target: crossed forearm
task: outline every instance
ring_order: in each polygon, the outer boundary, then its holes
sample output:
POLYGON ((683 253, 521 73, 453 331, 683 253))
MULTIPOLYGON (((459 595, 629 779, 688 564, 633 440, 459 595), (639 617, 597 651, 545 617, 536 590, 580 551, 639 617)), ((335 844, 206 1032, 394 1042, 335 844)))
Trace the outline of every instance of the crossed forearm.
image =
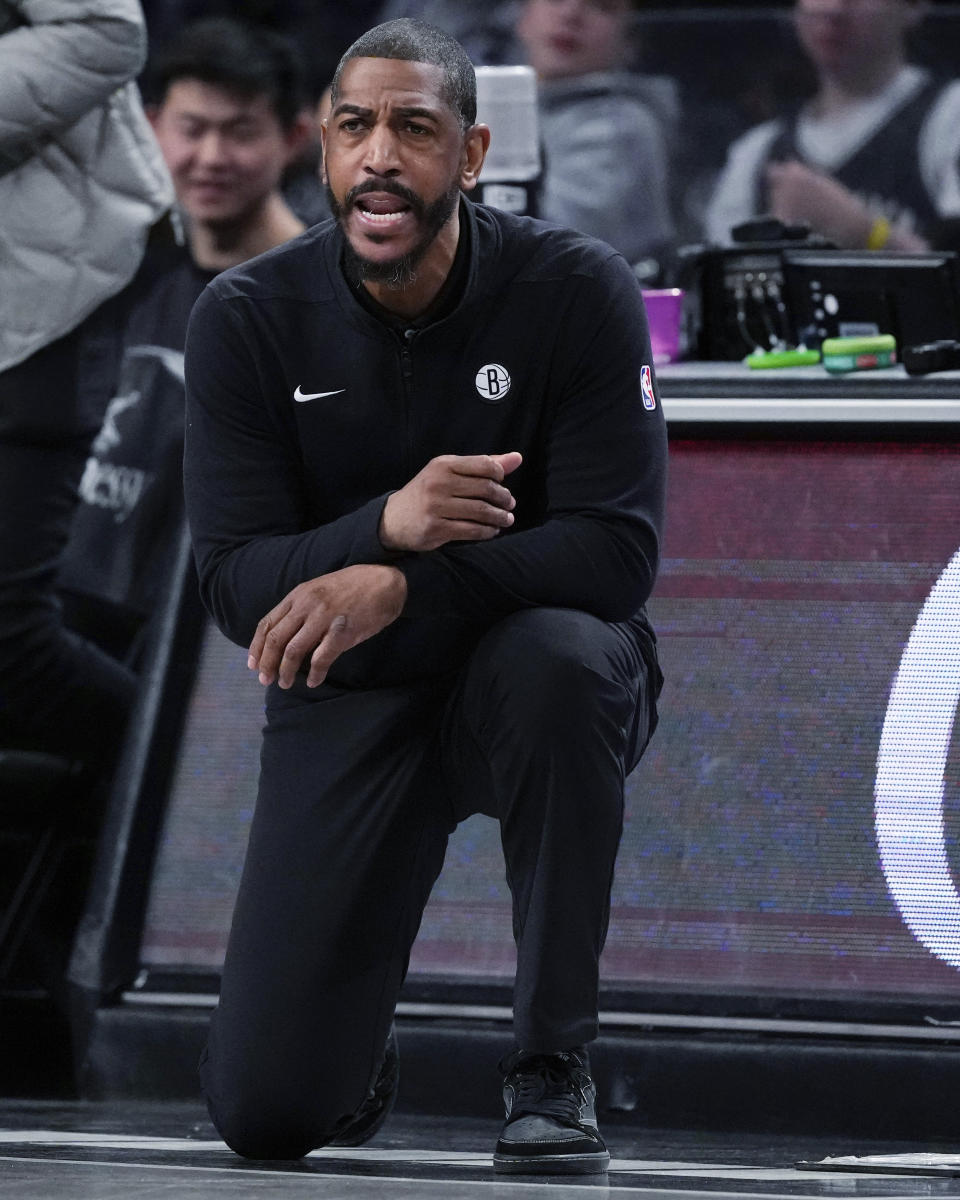
MULTIPOLYGON (((377 634, 400 616, 407 597, 406 578, 398 568, 384 564, 357 564, 300 583, 260 620, 249 648, 248 667, 256 671, 262 685, 277 682, 282 689, 291 687, 299 670, 309 657, 307 685, 313 688, 323 682, 334 661, 345 651, 377 634)), ((381 518, 380 537, 386 549, 416 552, 433 550, 451 541, 487 541, 512 524, 515 501, 502 479, 521 464, 521 455, 512 452, 499 455, 460 456, 448 455, 431 460, 415 478, 388 499, 381 518)))

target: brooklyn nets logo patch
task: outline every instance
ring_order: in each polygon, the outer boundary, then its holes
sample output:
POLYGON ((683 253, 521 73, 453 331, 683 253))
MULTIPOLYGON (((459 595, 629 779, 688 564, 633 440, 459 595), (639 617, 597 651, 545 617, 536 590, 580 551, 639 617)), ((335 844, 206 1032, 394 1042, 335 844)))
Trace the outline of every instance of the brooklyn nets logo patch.
POLYGON ((485 403, 494 404, 500 403, 506 398, 511 386, 511 378, 506 368, 499 364, 493 363, 482 366, 475 376, 475 386, 481 398, 485 403))

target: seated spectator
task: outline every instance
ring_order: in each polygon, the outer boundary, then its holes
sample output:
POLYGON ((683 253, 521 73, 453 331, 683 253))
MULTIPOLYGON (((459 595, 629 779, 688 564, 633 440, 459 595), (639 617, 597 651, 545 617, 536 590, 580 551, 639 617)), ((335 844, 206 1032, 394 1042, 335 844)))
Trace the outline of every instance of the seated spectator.
POLYGON ((818 82, 814 97, 777 119, 759 125, 734 142, 706 212, 705 231, 711 242, 727 243, 733 226, 767 212, 789 224, 804 223, 840 247, 918 251, 938 243, 941 228, 960 214, 960 82, 943 83, 906 61, 906 36, 922 17, 922 0, 796 0, 795 21, 800 42, 815 68, 818 82))
POLYGON ((76 487, 107 396, 84 384, 90 354, 109 345, 119 296, 138 270, 150 232, 172 203, 171 185, 133 83, 147 56, 143 16, 137 1, 6 0, 0 7, 0 717, 0 744, 65 754, 92 766, 119 743, 137 682, 126 666, 67 629, 54 584, 76 499, 76 487), (84 337, 95 323, 100 335, 84 348, 84 337))
POLYGON ((58 579, 74 623, 102 642, 106 631, 135 633, 154 606, 165 568, 164 553, 180 512, 183 423, 183 350, 190 311, 197 296, 217 273, 281 244, 305 229, 279 191, 283 172, 309 135, 303 111, 301 72, 293 46, 280 35, 223 17, 188 25, 153 65, 156 102, 150 109, 151 120, 175 185, 177 204, 186 229, 186 245, 153 256, 137 281, 123 335, 123 344, 105 422, 92 447, 80 485, 81 498, 58 579))
POLYGON ((649 257, 659 258, 673 240, 665 130, 676 118, 674 94, 670 81, 640 76, 628 70, 634 13, 629 0, 523 0, 516 30, 540 84, 540 117, 545 166, 540 212, 543 218, 601 238, 619 250, 632 264, 649 257))
POLYGON ((278 186, 285 168, 302 150, 310 134, 299 62, 292 44, 278 34, 228 18, 210 18, 186 27, 153 66, 151 73, 156 101, 147 110, 174 182, 178 205, 184 217, 192 264, 206 272, 219 272, 265 251, 302 232, 304 226, 285 201, 278 186))

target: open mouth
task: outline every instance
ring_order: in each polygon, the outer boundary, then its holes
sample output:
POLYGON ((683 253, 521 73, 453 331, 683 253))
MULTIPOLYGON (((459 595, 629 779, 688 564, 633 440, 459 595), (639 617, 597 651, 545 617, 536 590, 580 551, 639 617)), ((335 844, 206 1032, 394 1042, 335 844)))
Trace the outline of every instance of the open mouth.
POLYGON ((391 228, 400 224, 412 211, 411 205, 405 200, 391 193, 366 193, 356 199, 355 208, 364 222, 382 229, 391 228))

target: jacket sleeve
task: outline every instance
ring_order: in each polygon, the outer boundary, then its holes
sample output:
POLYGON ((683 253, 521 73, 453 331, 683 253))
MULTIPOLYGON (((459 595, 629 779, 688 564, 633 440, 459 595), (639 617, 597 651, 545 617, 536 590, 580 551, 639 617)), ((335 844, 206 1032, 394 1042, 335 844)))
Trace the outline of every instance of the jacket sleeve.
POLYGON ((117 89, 138 74, 146 59, 146 30, 138 0, 23 0, 14 6, 27 23, 0 36, 0 149, 11 150, 72 126, 88 112, 104 104, 117 89))
POLYGON ((299 583, 354 563, 388 562, 396 558, 379 543, 379 519, 388 494, 373 498, 357 510, 312 529, 294 432, 268 400, 267 372, 249 350, 253 340, 231 301, 219 298, 213 285, 203 293, 192 311, 186 343, 186 417, 184 475, 186 505, 204 605, 223 632, 240 645, 249 644, 259 620, 299 583))
POLYGON ((546 518, 539 525, 481 543, 456 543, 399 562, 409 584, 404 616, 452 615, 484 624, 525 607, 544 606, 577 608, 611 621, 628 620, 644 604, 652 589, 658 565, 666 486, 666 431, 655 383, 645 311, 639 286, 623 258, 613 255, 585 286, 557 339, 561 352, 559 394, 546 440, 544 471, 546 518))

